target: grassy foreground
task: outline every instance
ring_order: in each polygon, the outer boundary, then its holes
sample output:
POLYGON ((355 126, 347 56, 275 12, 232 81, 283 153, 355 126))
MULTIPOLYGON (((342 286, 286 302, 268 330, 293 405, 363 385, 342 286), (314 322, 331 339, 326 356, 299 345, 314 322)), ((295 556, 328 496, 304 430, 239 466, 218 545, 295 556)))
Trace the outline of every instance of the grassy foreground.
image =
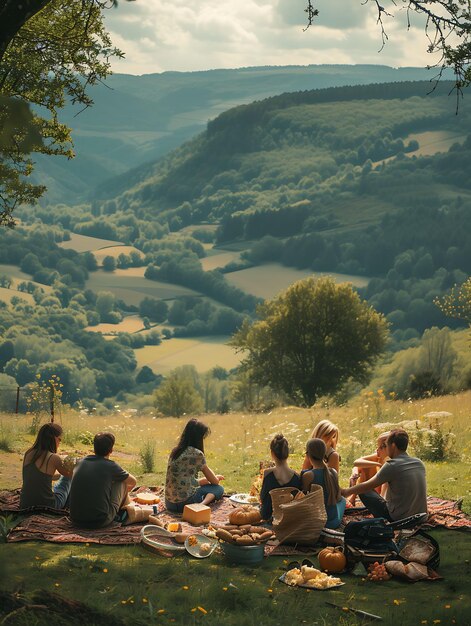
MULTIPOLYGON (((433 532, 441 547, 441 581, 410 584, 394 580, 376 584, 355 576, 344 576, 346 584, 342 589, 323 592, 288 588, 276 580, 286 564, 280 557, 270 557, 258 568, 231 566, 220 554, 201 561, 181 556, 169 559, 148 553, 139 546, 120 547, 34 543, 0 545, 0 589, 30 596, 37 590, 57 593, 66 598, 79 600, 101 611, 105 620, 92 623, 152 623, 248 625, 295 624, 361 624, 361 620, 353 615, 325 606, 325 600, 361 609, 382 616, 385 624, 471 624, 471 600, 469 594, 471 533, 439 530, 433 532)), ((446 458, 440 462, 426 462, 429 494, 450 498, 464 497, 464 509, 471 512, 471 436, 469 432, 471 397, 469 393, 409 403, 387 400, 381 393, 365 394, 341 409, 318 406, 310 410, 291 407, 279 408, 267 414, 237 414, 204 416, 213 431, 206 444, 208 461, 213 468, 225 474, 227 491, 246 491, 258 469, 258 461, 267 457, 268 444, 274 433, 282 431, 292 444, 292 465, 297 468, 301 464, 305 442, 314 424, 320 419, 329 418, 340 426, 341 482, 346 485, 352 459, 373 448, 375 434, 401 422, 414 437, 418 429, 438 428, 447 436, 446 458), (447 411, 452 415, 433 418, 423 417, 431 411, 447 411)), ((154 419, 124 412, 105 417, 87 417, 68 412, 60 418, 65 429, 61 452, 88 451, 87 435, 107 428, 117 435, 116 460, 139 477, 143 485, 163 484, 167 457, 184 423, 184 419, 154 419), (154 472, 144 474, 139 451, 153 442, 155 446, 154 472)), ((21 454, 33 439, 27 432, 31 417, 0 416, 0 439, 11 452, 0 451, 0 487, 12 487, 21 485, 21 454)), ((3 622, 8 624, 79 623, 79 615, 70 615, 66 620, 32 611, 20 612, 3 622)), ((0 622, 6 613, 0 603, 0 622)))
MULTIPOLYGON (((221 554, 202 560, 183 557, 168 559, 150 554, 139 546, 126 547, 59 545, 38 543, 0 545, 0 558, 3 568, 0 586, 4 589, 29 593, 41 589, 83 602, 126 624, 159 623, 228 625, 341 624, 363 624, 358 617, 326 606, 325 601, 361 609, 382 616, 385 624, 398 625, 469 624, 471 617, 471 599, 468 592, 470 564, 465 555, 471 552, 471 535, 455 531, 433 531, 433 536, 440 542, 442 558, 441 572, 445 580, 412 584, 393 580, 383 583, 371 583, 361 576, 344 576, 345 586, 337 590, 319 591, 289 588, 277 580, 287 562, 278 557, 269 557, 257 569, 228 565, 221 554)), ((46 617, 32 613, 24 622, 22 616, 10 624, 44 624, 46 617)), ((72 615, 67 623, 76 623, 72 615)))

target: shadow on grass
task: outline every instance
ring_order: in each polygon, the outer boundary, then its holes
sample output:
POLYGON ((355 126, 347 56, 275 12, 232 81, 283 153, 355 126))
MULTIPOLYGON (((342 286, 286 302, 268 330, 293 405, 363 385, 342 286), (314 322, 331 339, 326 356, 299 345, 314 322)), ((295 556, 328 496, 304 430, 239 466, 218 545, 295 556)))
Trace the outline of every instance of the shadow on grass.
MULTIPOLYGON (((172 623, 190 625, 200 623, 229 626, 259 626, 280 624, 335 624, 354 625, 363 623, 357 616, 326 606, 326 599, 338 605, 357 608, 382 616, 385 624, 409 626, 422 623, 461 624, 470 623, 471 603, 468 592, 470 565, 465 559, 471 548, 471 534, 452 531, 433 531, 440 544, 442 557, 440 572, 445 579, 435 582, 421 582, 414 584, 393 580, 377 584, 367 581, 362 577, 344 576, 345 586, 338 590, 320 591, 289 588, 277 581, 285 564, 281 557, 269 557, 257 569, 229 565, 220 554, 207 559, 195 560, 183 555, 168 559, 147 553, 139 546, 114 547, 91 545, 67 545, 36 543, 0 545, 0 587, 10 593, 19 593, 30 602, 36 602, 45 593, 59 594, 62 598, 84 603, 92 616, 98 611, 94 619, 103 621, 78 620, 84 623, 109 624, 172 623)), ((6 621, 12 624, 61 624, 38 612, 33 618, 41 621, 6 621)), ((72 609, 67 624, 78 623, 72 609)), ((1 607, 0 619, 7 615, 1 607)))

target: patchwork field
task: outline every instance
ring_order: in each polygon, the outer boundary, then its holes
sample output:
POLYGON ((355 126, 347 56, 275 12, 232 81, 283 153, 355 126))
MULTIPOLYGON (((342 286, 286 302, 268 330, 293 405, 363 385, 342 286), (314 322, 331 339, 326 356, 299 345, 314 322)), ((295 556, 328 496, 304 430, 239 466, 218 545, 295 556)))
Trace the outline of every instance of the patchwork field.
POLYGON ((447 152, 452 145, 456 143, 462 144, 465 140, 465 136, 462 134, 457 134, 456 131, 426 131, 428 132, 414 133, 407 136, 406 141, 415 140, 419 143, 419 149, 407 155, 422 156, 429 156, 441 152, 447 152))
POLYGON ((18 297, 30 304, 34 304, 34 299, 32 295, 28 293, 22 292, 15 289, 9 289, 0 287, 0 301, 3 302, 10 303, 13 297, 18 297))
POLYGON ((113 324, 103 323, 93 326, 86 327, 85 330, 92 332, 100 332, 104 335, 109 335, 114 336, 120 332, 131 333, 135 333, 144 329, 142 319, 137 315, 128 315, 118 324, 113 324))
POLYGON ((216 366, 220 366, 226 369, 231 369, 238 366, 241 360, 240 356, 235 354, 232 348, 224 344, 230 337, 213 336, 215 337, 175 338, 163 341, 159 346, 148 346, 135 350, 135 353, 139 367, 147 365, 157 374, 165 374, 179 366, 192 363, 199 372, 204 372, 216 366))
POLYGON ((337 283, 348 282, 358 287, 362 287, 368 285, 368 278, 358 276, 354 276, 324 272, 313 272, 309 270, 298 270, 293 268, 289 268, 275 263, 272 263, 233 272, 225 275, 228 282, 246 292, 265 299, 271 299, 278 295, 280 291, 284 290, 296 281, 309 277, 331 276, 337 283))
MULTIPOLYGON (((21 271, 19 267, 12 265, 4 264, 0 264, 0 275, 4 274, 8 276, 12 281, 10 289, 16 291, 19 284, 23 282, 30 282, 34 285, 42 289, 46 293, 53 291, 51 286, 38 283, 32 280, 30 275, 25 273, 21 271)), ((18 293, 21 295, 22 291, 18 293)))
POLYGON ((117 270, 111 273, 101 270, 91 273, 89 278, 86 283, 86 288, 90 289, 96 292, 101 291, 107 291, 111 292, 118 298, 131 305, 138 305, 146 297, 168 300, 186 296, 200 296, 198 292, 181 286, 160 282, 148 280, 143 275, 145 268, 132 268, 128 269, 117 270))
POLYGON ((214 250, 212 254, 208 254, 208 256, 200 260, 204 271, 208 271, 223 267, 229 263, 239 261, 240 259, 240 253, 238 252, 214 250))
POLYGON ((131 252, 135 252, 142 256, 143 256, 142 252, 133 246, 128 246, 120 244, 115 246, 101 248, 93 252, 98 264, 101 265, 103 260, 106 256, 110 256, 116 259, 121 254, 129 255, 131 252))
POLYGON ((94 251, 102 248, 125 245, 120 242, 97 238, 79 234, 71 233, 69 241, 64 241, 58 244, 61 247, 65 249, 71 249, 80 252, 94 251))
MULTIPOLYGON (((404 140, 405 146, 409 141, 416 140, 419 144, 419 148, 414 151, 406 153, 407 157, 431 156, 438 153, 444 153, 448 151, 453 144, 457 143, 462 144, 466 137, 461 134, 457 134, 456 131, 436 130, 438 131, 427 131, 419 133, 410 133, 404 140)), ((394 155, 390 157, 372 163, 373 167, 382 163, 386 163, 396 158, 394 155)))

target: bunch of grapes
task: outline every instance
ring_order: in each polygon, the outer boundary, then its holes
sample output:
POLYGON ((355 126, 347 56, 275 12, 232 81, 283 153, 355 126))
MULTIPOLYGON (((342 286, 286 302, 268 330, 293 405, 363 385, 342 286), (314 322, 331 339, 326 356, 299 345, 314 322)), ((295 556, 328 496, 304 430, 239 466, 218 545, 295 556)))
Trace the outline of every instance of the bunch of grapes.
POLYGON ((390 579, 392 577, 388 573, 386 569, 385 565, 378 562, 376 562, 368 566, 368 572, 367 576, 368 580, 375 582, 385 581, 390 579))

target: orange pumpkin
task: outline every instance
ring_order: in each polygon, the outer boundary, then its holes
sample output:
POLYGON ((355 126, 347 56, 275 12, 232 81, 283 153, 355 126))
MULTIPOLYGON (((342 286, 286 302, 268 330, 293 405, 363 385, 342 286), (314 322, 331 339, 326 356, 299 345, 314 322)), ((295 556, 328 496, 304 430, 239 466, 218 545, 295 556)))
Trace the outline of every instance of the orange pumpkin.
POLYGON ((235 509, 229 514, 229 523, 239 526, 244 525, 254 524, 261 521, 261 517, 260 513, 258 509, 250 506, 245 505, 235 509))
POLYGON ((319 564, 321 569, 330 573, 337 573, 343 571, 348 563, 341 547, 327 547, 320 551, 318 555, 319 564))

